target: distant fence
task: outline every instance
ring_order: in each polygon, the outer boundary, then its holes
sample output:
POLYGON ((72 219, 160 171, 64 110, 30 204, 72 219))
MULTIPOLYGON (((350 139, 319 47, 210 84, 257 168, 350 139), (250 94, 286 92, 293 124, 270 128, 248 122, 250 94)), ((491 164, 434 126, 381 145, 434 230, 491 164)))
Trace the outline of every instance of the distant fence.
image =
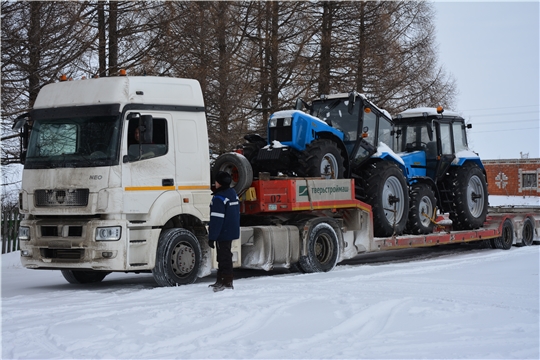
POLYGON ((1 215, 1 227, 2 249, 2 254, 20 250, 19 244, 18 237, 19 226, 20 222, 23 218, 23 215, 19 213, 19 208, 15 208, 10 210, 2 210, 1 215))

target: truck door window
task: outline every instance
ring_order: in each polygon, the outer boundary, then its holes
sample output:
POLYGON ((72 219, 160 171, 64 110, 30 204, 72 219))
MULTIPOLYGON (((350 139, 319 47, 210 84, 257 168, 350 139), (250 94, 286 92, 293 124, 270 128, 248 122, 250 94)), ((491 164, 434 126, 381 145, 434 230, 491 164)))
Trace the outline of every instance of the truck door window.
POLYGON ((135 118, 129 121, 128 130, 128 157, 130 161, 144 160, 165 155, 168 151, 167 120, 160 118, 153 118, 153 132, 152 143, 148 144, 144 144, 140 143, 141 135, 136 133, 138 132, 139 119, 135 118))

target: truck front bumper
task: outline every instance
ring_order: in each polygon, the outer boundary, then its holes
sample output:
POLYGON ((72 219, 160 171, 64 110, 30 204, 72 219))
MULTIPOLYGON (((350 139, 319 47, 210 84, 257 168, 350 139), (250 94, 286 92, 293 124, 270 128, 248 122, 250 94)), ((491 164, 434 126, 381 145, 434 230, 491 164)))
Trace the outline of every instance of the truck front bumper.
POLYGON ((125 220, 75 219, 64 220, 43 218, 36 220, 23 220, 19 226, 29 228, 27 240, 20 238, 21 260, 22 265, 31 269, 87 269, 113 271, 127 270, 126 263, 127 224, 125 220), (121 228, 118 240, 96 241, 97 228, 109 228, 117 230, 121 228))

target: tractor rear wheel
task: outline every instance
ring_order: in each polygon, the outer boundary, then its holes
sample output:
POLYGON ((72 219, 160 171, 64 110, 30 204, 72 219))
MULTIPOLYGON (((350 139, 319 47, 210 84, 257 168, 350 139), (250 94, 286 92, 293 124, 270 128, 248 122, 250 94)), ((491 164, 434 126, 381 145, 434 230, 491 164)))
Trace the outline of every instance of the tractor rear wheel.
POLYGON ((434 224, 431 220, 434 214, 433 214, 436 207, 436 199, 431 187, 426 184, 418 183, 412 186, 410 193, 410 207, 407 228, 408 232, 412 234, 427 234, 432 233, 434 224))
POLYGON ((305 151, 300 154, 299 162, 303 168, 299 170, 300 175, 311 177, 321 177, 327 179, 340 179, 344 177, 344 158, 336 143, 327 139, 318 139, 307 146, 305 151))
POLYGON ((357 193, 357 197, 366 202, 372 206, 373 220, 373 229, 375 237, 385 237, 402 234, 406 226, 409 212, 409 197, 406 180, 402 172, 396 164, 390 161, 379 161, 367 165, 359 172, 357 180, 362 182, 362 193, 357 193))
POLYGON ((488 206, 488 199, 487 184, 485 176, 481 169, 475 163, 469 163, 459 167, 454 167, 450 172, 449 190, 451 190, 452 204, 452 208, 450 212, 450 218, 453 222, 453 226, 454 230, 470 230, 482 227, 486 219, 488 206))

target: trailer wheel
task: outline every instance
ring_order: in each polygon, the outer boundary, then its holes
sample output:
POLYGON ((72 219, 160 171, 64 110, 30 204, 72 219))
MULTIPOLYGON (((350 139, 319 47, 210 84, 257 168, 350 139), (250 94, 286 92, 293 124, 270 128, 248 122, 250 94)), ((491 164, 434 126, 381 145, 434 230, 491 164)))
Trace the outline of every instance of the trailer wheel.
POLYGON ((60 270, 63 276, 69 283, 74 284, 80 284, 95 283, 100 282, 111 272, 104 271, 82 270, 60 270))
POLYGON ((433 215, 436 204, 435 196, 431 188, 426 184, 418 183, 413 185, 410 194, 410 203, 409 216, 407 226, 408 232, 412 234, 428 234, 433 232, 434 223, 430 220, 433 215))
POLYGON ((196 237, 190 231, 181 228, 165 229, 161 234, 159 239, 156 257, 156 263, 152 273, 159 286, 171 286, 191 284, 197 280, 199 269, 202 263, 202 253, 200 245, 196 237))
POLYGON ((501 237, 496 238, 491 240, 493 248, 507 250, 511 248, 513 243, 513 226, 511 220, 506 219, 503 224, 502 228, 501 237))
POLYGON ((298 263, 301 269, 302 270, 307 273, 322 272, 327 272, 333 269, 337 262, 339 250, 339 244, 337 235, 333 227, 328 223, 323 221, 310 226, 307 236, 305 240, 307 243, 307 256, 301 256, 298 263))
POLYGON ((522 245, 525 246, 530 246, 533 244, 534 238, 534 226, 532 221, 530 218, 526 218, 523 224, 522 235, 522 245))
POLYGON ((384 237, 402 234, 407 224, 409 208, 409 196, 406 180, 402 172, 395 163, 388 161, 378 161, 364 167, 358 175, 359 181, 363 183, 362 192, 358 194, 361 200, 365 201, 372 206, 374 235, 377 237, 384 237))
POLYGON ((231 186, 240 197, 249 187, 252 183, 253 179, 253 171, 250 162, 243 155, 236 153, 225 153, 218 157, 215 162, 212 169, 212 179, 215 179, 216 174, 220 171, 224 171, 231 174, 232 179, 231 186))
POLYGON ((303 169, 299 171, 309 177, 322 177, 326 179, 340 179, 344 177, 344 159, 336 143, 327 139, 318 139, 307 146, 305 151, 300 154, 299 162, 303 168, 303 169))
POLYGON ((452 199, 453 197, 452 207, 450 214, 450 218, 453 222, 453 228, 456 230, 467 230, 476 229, 482 227, 486 219, 488 206, 488 196, 486 179, 481 169, 476 164, 470 163, 461 167, 457 167, 452 170, 450 188, 453 192, 452 199))

